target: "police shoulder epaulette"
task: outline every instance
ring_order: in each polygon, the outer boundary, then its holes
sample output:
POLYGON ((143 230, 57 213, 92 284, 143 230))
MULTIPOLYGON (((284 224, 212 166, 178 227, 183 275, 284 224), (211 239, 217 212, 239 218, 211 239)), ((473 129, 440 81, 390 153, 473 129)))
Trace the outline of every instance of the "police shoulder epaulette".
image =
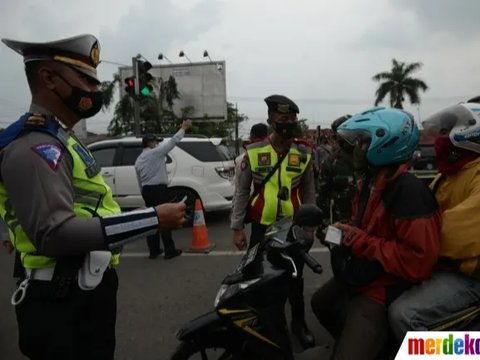
POLYGON ((24 124, 24 127, 29 128, 46 128, 47 126, 47 117, 44 115, 34 113, 36 114, 31 114, 27 119, 24 124))
POLYGON ((303 145, 309 149, 310 151, 314 150, 314 145, 310 142, 303 139, 301 139, 295 138, 294 141, 295 144, 299 145, 303 145))
POLYGON ((249 143, 246 145, 245 146, 246 149, 253 148, 260 146, 262 146, 268 143, 269 142, 267 137, 263 138, 258 138, 254 139, 249 143))

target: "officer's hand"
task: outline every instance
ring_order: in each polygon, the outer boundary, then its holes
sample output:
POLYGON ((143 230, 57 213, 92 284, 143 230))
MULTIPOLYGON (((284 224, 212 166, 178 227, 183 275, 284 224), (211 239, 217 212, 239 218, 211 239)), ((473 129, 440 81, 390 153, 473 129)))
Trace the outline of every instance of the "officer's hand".
POLYGON ((192 122, 190 119, 185 119, 187 120, 183 120, 181 127, 185 132, 190 126, 191 126, 192 122))
POLYGON ((11 254, 14 250, 14 248, 10 240, 4 240, 2 243, 2 245, 6 250, 8 254, 11 254))
POLYGON ((247 242, 244 230, 234 230, 233 239, 233 241, 235 245, 239 250, 243 250, 247 248, 247 242))
POLYGON ((155 207, 156 212, 159 220, 159 228, 164 229, 176 229, 182 227, 185 220, 185 211, 186 207, 185 203, 181 202, 175 203, 166 203, 155 207))

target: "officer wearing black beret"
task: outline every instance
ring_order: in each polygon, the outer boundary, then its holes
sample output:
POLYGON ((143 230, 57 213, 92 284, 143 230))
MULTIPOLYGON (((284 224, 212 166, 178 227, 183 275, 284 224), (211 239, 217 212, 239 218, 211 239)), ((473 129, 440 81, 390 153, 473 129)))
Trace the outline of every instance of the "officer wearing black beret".
POLYGON ((166 204, 126 214, 122 214, 91 153, 75 136, 71 129, 80 119, 92 117, 102 108, 102 101, 96 69, 100 62, 100 48, 98 40, 92 35, 82 35, 47 43, 34 43, 3 39, 3 43, 23 56, 26 74, 32 97, 30 109, 0 134, 0 215, 9 229, 10 240, 21 258, 24 275, 12 298, 17 317, 20 351, 31 359, 113 359, 115 346, 116 297, 118 282, 115 267, 118 263, 121 245, 162 228, 178 228, 184 221, 184 204, 166 204))
MULTIPOLYGON (((271 95, 264 99, 268 109, 268 123, 273 130, 270 136, 254 141, 246 147, 246 152, 241 164, 239 173, 236 177, 236 185, 233 208, 231 219, 231 227, 234 232, 233 240, 235 245, 240 249, 246 248, 247 244, 244 227, 246 217, 252 222, 251 230, 250 247, 263 240, 267 227, 282 217, 293 217, 296 211, 302 203, 315 203, 315 195, 312 162, 312 149, 309 143, 293 138, 298 124, 297 117, 300 108, 290 99, 282 95, 271 95), (253 194, 250 192, 252 181, 254 190, 253 194)), ((292 282, 289 297, 292 310, 292 331, 304 347, 314 346, 314 339, 306 325, 305 319, 303 291, 304 285, 302 276, 292 282)))

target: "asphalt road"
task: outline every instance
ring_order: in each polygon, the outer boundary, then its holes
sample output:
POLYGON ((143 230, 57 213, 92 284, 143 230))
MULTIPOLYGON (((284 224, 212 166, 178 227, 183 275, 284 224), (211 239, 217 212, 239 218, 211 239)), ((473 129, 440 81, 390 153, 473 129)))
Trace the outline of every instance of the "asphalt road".
MULTIPOLYGON (((177 330, 184 324, 195 317, 212 309, 215 295, 224 276, 236 266, 241 257, 241 253, 234 250, 231 240, 231 232, 228 227, 228 213, 213 213, 206 216, 210 242, 216 245, 210 255, 186 254, 168 261, 161 258, 149 261, 145 241, 139 241, 126 247, 118 270, 120 281, 118 299, 117 337, 116 360, 159 360, 168 359, 178 343, 175 337, 177 330)), ((24 359, 17 348, 17 333, 14 309, 10 304, 10 297, 15 287, 15 282, 11 275, 14 258, 0 251, 0 359, 17 360, 24 359)), ((311 254, 326 268, 324 274, 317 275, 305 270, 305 292, 307 312, 307 321, 317 338, 317 343, 329 343, 330 339, 325 334, 311 313, 309 301, 313 291, 332 276, 329 270, 327 253, 316 244, 311 254)), ((191 245, 191 228, 180 230, 174 233, 174 238, 179 248, 186 249, 191 245)), ((295 350, 299 350, 298 345, 294 343, 295 350)))

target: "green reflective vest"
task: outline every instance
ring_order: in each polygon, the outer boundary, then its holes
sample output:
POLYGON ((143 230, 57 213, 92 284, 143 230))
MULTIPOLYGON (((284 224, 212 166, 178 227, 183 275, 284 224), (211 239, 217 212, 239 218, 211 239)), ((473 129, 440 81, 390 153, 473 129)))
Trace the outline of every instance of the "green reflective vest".
MULTIPOLYGON (((111 189, 105 182, 102 176, 99 172, 98 168, 92 155, 85 147, 70 136, 66 142, 59 139, 65 146, 73 160, 73 171, 74 203, 74 211, 77 216, 82 217, 93 217, 95 213, 101 216, 118 214, 122 211, 119 206, 113 198, 111 189)), ((11 242, 20 254, 23 266, 28 269, 35 269, 50 268, 55 266, 55 259, 39 255, 35 246, 32 241, 28 238, 20 224, 12 208, 9 204, 9 199, 4 184, 0 182, 0 215, 6 224, 11 242)), ((118 264, 119 260, 119 254, 113 254, 111 261, 112 266, 118 264)), ((34 203, 31 210, 34 211, 34 203)))
MULTIPOLYGON (((302 203, 299 188, 302 176, 311 161, 311 149, 300 143, 293 142, 288 153, 275 173, 268 181, 260 192, 251 202, 248 210, 250 218, 254 221, 268 226, 274 223, 280 216, 287 217, 293 217, 295 211, 299 208, 302 203)), ((279 155, 275 150, 268 139, 266 139, 248 145, 246 150, 253 179, 254 187, 260 186, 263 180, 271 171, 279 159, 279 155)))

